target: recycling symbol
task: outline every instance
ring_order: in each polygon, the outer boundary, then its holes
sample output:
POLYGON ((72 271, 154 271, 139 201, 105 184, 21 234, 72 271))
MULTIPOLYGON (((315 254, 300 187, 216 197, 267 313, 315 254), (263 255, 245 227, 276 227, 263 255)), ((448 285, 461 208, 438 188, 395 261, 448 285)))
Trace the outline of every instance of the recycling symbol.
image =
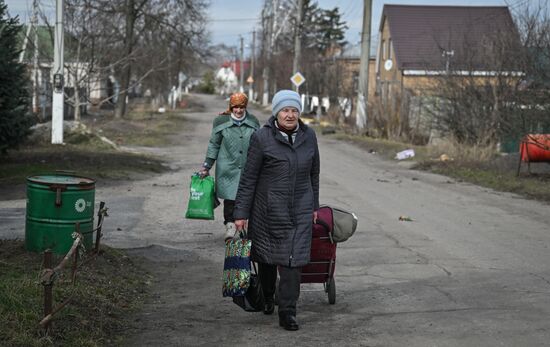
POLYGON ((82 212, 84 211, 86 207, 86 203, 84 199, 81 198, 77 200, 75 204, 75 210, 78 212, 82 212))

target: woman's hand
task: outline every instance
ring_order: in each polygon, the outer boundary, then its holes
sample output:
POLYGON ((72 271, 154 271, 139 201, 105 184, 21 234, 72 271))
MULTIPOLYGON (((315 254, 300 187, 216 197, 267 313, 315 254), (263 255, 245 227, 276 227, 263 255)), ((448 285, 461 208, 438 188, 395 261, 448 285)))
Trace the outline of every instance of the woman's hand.
POLYGON ((238 219, 234 221, 236 228, 237 231, 246 230, 247 228, 247 220, 243 219, 238 219))
POLYGON ((318 218, 318 213, 319 212, 315 211, 313 213, 313 222, 316 223, 318 218))
POLYGON ((200 178, 204 178, 208 176, 209 174, 209 169, 208 169, 204 167, 202 168, 200 168, 202 169, 198 171, 198 173, 200 177, 200 178))

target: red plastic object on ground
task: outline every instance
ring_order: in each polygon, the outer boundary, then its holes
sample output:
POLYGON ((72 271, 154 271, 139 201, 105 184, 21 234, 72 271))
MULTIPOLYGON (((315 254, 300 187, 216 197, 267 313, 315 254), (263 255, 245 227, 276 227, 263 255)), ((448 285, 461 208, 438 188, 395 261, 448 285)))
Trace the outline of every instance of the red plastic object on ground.
POLYGON ((520 154, 518 163, 517 174, 515 175, 519 176, 521 170, 521 166, 522 162, 526 162, 528 166, 528 172, 531 173, 530 166, 530 162, 545 162, 550 164, 550 134, 529 134, 522 139, 520 143, 520 154))
POLYGON ((550 162, 550 134, 531 134, 525 136, 522 140, 520 144, 520 148, 521 160, 525 162, 550 162))
POLYGON ((336 292, 334 276, 336 257, 336 244, 331 241, 330 233, 332 232, 333 222, 332 210, 328 207, 321 207, 318 211, 318 222, 313 224, 310 263, 302 268, 301 283, 323 283, 325 291, 328 295, 329 303, 334 304, 335 302, 336 292))

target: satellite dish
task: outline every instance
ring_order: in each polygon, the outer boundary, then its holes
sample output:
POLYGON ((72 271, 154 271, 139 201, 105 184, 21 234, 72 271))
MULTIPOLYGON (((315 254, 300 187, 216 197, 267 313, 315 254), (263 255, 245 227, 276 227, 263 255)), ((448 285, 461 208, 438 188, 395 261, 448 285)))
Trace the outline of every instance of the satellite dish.
POLYGON ((393 61, 390 59, 389 59, 385 61, 384 66, 385 70, 388 71, 392 69, 393 65, 393 61))

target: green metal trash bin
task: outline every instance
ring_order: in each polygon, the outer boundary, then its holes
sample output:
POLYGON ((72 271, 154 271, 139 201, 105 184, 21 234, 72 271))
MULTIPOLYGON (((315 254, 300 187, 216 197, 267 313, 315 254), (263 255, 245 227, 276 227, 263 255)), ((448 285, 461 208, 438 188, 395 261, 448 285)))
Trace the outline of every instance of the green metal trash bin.
POLYGON ((80 223, 80 233, 88 233, 83 235, 83 243, 86 249, 91 249, 93 237, 91 232, 93 228, 95 189, 95 180, 89 178, 70 175, 53 174, 27 177, 27 197, 25 239, 26 250, 40 252, 50 248, 55 254, 64 254, 68 252, 74 241, 72 237, 76 223, 80 223))

